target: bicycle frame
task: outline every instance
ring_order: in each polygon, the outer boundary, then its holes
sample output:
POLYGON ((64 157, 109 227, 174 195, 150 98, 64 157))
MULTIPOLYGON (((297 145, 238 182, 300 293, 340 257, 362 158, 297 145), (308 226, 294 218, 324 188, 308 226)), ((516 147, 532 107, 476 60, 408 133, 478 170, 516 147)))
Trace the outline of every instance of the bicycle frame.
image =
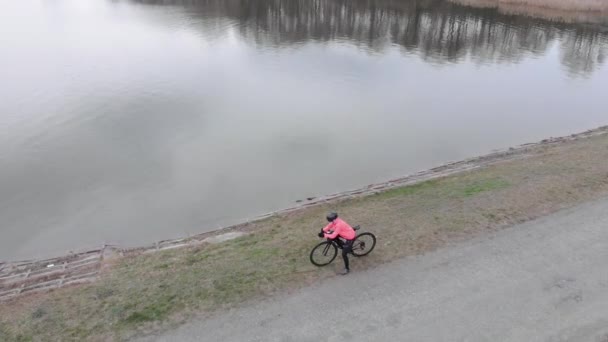
MULTIPOLYGON (((341 237, 337 237, 334 239, 326 239, 329 241, 333 244, 339 249, 343 249, 343 246, 344 242, 341 237)), ((327 248, 329 248, 329 243, 328 246, 327 248)))

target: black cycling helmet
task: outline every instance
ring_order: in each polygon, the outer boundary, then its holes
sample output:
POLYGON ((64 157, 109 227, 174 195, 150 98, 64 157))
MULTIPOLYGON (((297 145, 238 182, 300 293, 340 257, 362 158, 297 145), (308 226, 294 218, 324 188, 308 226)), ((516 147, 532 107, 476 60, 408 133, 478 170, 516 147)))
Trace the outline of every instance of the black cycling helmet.
POLYGON ((338 218, 338 214, 335 212, 330 212, 327 216, 327 218, 326 216, 328 222, 332 222, 336 219, 338 218))

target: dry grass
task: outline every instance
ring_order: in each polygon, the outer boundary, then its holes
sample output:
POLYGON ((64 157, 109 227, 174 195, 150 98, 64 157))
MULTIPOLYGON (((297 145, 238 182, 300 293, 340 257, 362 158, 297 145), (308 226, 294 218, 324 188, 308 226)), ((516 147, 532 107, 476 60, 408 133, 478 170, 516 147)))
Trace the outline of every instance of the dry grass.
POLYGON ((352 261, 353 271, 359 271, 405 256, 427 252, 453 241, 498 229, 608 194, 608 134, 556 145, 534 147, 528 158, 511 160, 481 169, 361 198, 341 202, 259 222, 251 234, 224 243, 122 258, 105 270, 100 280, 91 285, 61 289, 51 293, 26 297, 0 306, 0 340, 13 341, 122 340, 141 333, 170 327, 196 315, 203 315, 269 296, 277 292, 288 292, 335 275, 333 267, 341 266, 339 262, 325 268, 314 268, 308 260, 308 252, 318 241, 316 233, 327 210, 336 209, 351 223, 359 224, 379 237, 377 249, 368 257, 352 261))
POLYGON ((499 0, 499 2, 523 5, 534 7, 541 7, 552 8, 570 11, 608 11, 608 1, 604 0, 499 0))
POLYGON ((608 12, 608 0, 449 0, 455 3, 470 6, 488 8, 488 7, 501 9, 508 13, 516 11, 522 13, 527 7, 531 13, 543 13, 542 9, 547 10, 555 16, 557 11, 578 12, 599 12, 604 13, 608 12))

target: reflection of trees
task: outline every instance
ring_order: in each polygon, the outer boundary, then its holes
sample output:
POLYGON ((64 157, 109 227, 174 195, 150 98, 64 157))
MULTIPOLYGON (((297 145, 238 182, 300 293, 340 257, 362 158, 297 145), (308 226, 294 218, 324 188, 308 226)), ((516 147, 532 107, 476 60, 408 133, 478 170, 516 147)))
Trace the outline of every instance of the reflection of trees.
POLYGON ((200 0, 139 0, 139 2, 183 6, 194 15, 203 16, 209 20, 233 20, 237 22, 240 34, 250 40, 262 45, 277 45, 294 44, 311 40, 325 41, 334 40, 347 40, 378 52, 393 44, 402 46, 406 52, 419 54, 422 58, 438 63, 449 61, 456 62, 468 56, 478 62, 518 61, 527 54, 543 54, 555 39, 563 40, 562 63, 573 73, 590 72, 602 63, 608 34, 599 32, 596 27, 545 21, 522 16, 499 14, 497 10, 466 8, 439 0, 200 0))
POLYGON ((585 35, 564 35, 561 46, 562 52, 562 62, 572 74, 580 74, 591 73, 595 68, 603 63, 606 55, 606 35, 602 35, 596 32, 585 35))

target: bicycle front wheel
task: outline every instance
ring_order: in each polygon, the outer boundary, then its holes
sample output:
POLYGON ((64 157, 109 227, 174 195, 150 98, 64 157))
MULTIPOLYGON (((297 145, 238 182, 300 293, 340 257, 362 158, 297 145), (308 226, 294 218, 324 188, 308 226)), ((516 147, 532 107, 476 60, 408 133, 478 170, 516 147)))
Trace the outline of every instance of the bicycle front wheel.
POLYGON ((326 241, 321 243, 314 247, 310 254, 310 261, 315 265, 321 267, 329 264, 336 258, 337 254, 337 248, 331 241, 326 241))
POLYGON ((371 233, 366 232, 361 234, 356 237, 353 243, 352 253, 357 257, 364 256, 370 253, 375 247, 376 241, 376 237, 371 233))

